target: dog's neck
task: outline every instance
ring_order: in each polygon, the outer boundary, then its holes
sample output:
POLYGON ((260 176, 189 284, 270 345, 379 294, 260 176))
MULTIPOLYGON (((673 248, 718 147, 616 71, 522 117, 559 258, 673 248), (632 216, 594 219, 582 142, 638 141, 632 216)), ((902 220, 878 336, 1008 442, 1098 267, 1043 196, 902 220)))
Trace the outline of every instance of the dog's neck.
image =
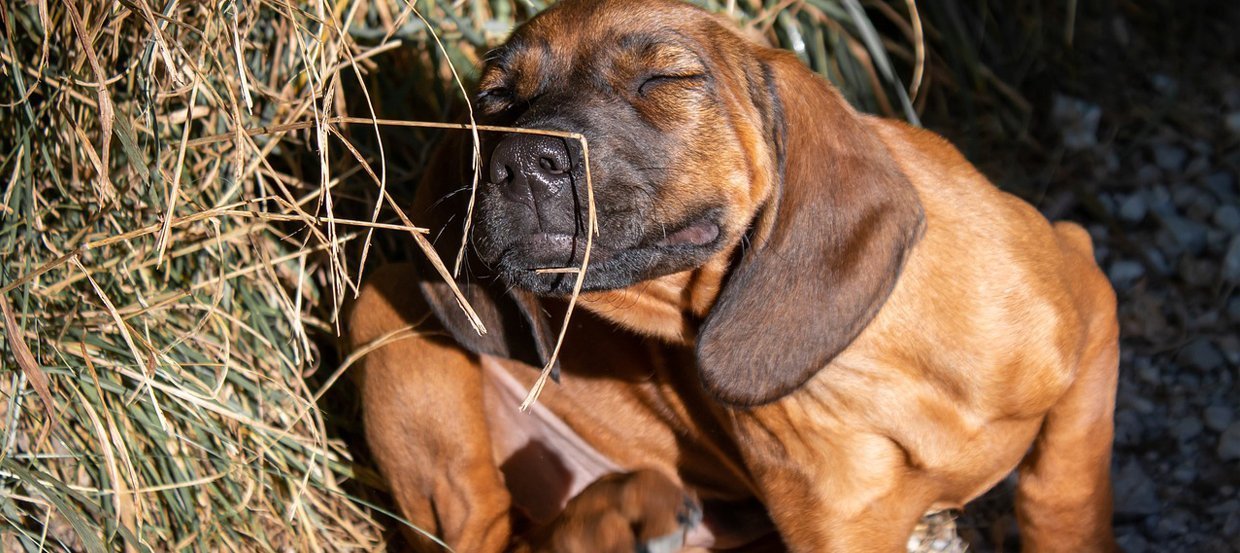
POLYGON ((583 293, 580 298, 581 305, 597 315, 641 334, 659 338, 683 345, 693 345, 699 326, 717 299, 727 272, 730 255, 726 251, 697 268, 645 281, 623 289, 583 293))
MULTIPOLYGON (((663 339, 675 344, 693 347, 697 340, 699 328, 718 300, 735 256, 742 252, 741 239, 737 239, 703 264, 693 269, 643 281, 623 289, 582 293, 580 297, 581 305, 595 314, 640 334, 663 339)), ((743 241, 752 244, 763 244, 771 234, 777 211, 769 206, 774 186, 759 186, 753 201, 762 206, 750 224, 743 241)))

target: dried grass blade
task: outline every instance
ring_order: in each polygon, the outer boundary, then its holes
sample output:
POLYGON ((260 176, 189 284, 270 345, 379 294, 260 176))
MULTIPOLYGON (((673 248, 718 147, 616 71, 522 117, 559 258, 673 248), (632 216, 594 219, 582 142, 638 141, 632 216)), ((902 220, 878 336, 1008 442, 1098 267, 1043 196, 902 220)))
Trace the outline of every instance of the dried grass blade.
POLYGON ((107 78, 92 44, 91 38, 73 1, 66 1, 64 5, 74 30, 78 37, 88 61, 97 80, 97 94, 99 111, 98 115, 101 127, 100 148, 101 161, 104 172, 100 174, 99 178, 107 182, 110 188, 110 179, 107 171, 110 166, 110 146, 114 116, 114 110, 110 93, 107 86, 107 78))
MULTIPOLYGON (((127 324, 103 290, 77 258, 72 258, 72 263, 83 273, 97 295, 103 303, 107 311, 117 325, 118 330, 133 356, 136 367, 146 367, 148 363, 144 361, 144 357, 134 341, 127 324)), ((141 383, 149 393, 154 411, 163 431, 167 433, 169 429, 168 423, 150 385, 151 379, 147 371, 138 371, 142 374, 141 383)), ((135 390, 135 394, 143 390, 135 390)))
POLYGON ((911 100, 915 101, 921 91, 921 86, 924 78, 926 66, 926 42, 922 19, 915 0, 906 0, 910 20, 914 35, 915 62, 913 75, 911 81, 908 94, 911 100))
POLYGON ((40 478, 38 474, 18 465, 11 458, 0 460, 0 467, 16 476, 23 484, 31 487, 46 499, 67 521, 74 532, 81 541, 83 549, 90 553, 105 553, 106 551, 97 533, 92 531, 92 526, 80 516, 78 511, 68 502, 66 497, 89 504, 90 502, 54 479, 40 478), (55 491, 48 489, 48 485, 56 487, 55 491))
POLYGON ((564 320, 554 348, 546 364, 529 392, 519 407, 521 412, 526 412, 538 398, 558 360, 558 356, 569 326, 573 312, 581 292, 589 262, 594 236, 599 232, 596 215, 596 208, 592 184, 588 144, 585 136, 577 135, 572 138, 578 139, 582 147, 582 158, 585 168, 587 200, 587 232, 585 248, 581 266, 577 273, 571 297, 565 312, 564 320))
POLYGON ((47 421, 39 435, 36 444, 42 444, 56 424, 55 405, 50 389, 48 378, 37 362, 28 346, 22 338, 22 334, 14 316, 12 308, 8 300, 4 295, 0 295, 0 312, 2 312, 7 339, 18 364, 44 405, 44 410, 47 416, 47 421))
MULTIPOLYGON (((181 140, 174 167, 171 189, 168 194, 167 207, 163 227, 159 235, 157 246, 156 264, 158 267, 162 263, 170 237, 171 226, 175 213, 175 208, 180 192, 180 184, 183 172, 188 142, 194 119, 194 109, 187 109, 181 140)), ((195 106, 198 94, 197 72, 192 77, 191 91, 188 106, 195 106)))
POLYGON ((409 0, 404 1, 426 27, 430 35, 443 55, 454 81, 464 100, 468 116, 472 142, 472 154, 471 159, 472 179, 469 200, 462 231, 461 244, 454 262, 453 276, 459 276, 460 271, 468 243, 468 238, 472 223, 473 208, 476 202, 477 185, 479 181, 481 165, 480 139, 472 105, 469 95, 453 63, 438 34, 434 32, 434 28, 409 0))
MULTIPOLYGON (((385 195, 387 188, 387 163, 382 134, 377 121, 377 115, 369 93, 365 86, 361 86, 360 90, 365 101, 368 112, 372 120, 376 122, 372 124, 379 157, 379 184, 380 196, 385 195)), ((356 280, 361 282, 373 235, 373 228, 367 230, 357 271, 356 280)), ((362 74, 350 49, 346 46, 342 50, 349 58, 348 64, 352 69, 358 82, 364 82, 362 74)), ((383 205, 383 201, 376 201, 371 216, 370 224, 377 223, 383 205)), ((355 288, 355 296, 360 293, 360 288, 355 288)), ((355 9, 358 4, 354 4, 350 9, 355 9)), ((344 40, 343 33, 340 40, 344 40)))
POLYGON ((113 502, 117 519, 117 526, 129 529, 131 533, 136 532, 133 504, 133 498, 118 468, 112 442, 109 431, 105 427, 96 410, 77 386, 71 386, 74 392, 83 407, 94 430, 98 445, 104 456, 104 465, 111 481, 113 502))

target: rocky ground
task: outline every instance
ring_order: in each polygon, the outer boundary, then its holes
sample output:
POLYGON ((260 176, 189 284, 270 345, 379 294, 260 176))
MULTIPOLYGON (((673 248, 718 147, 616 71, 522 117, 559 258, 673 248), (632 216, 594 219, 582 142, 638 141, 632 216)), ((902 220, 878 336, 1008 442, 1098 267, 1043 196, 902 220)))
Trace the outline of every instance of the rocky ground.
MULTIPOLYGON (((1097 243, 1097 258, 1118 291, 1123 338, 1114 463, 1117 535, 1126 552, 1240 552, 1240 291, 1240 45, 1240 4, 1233 2, 1144 3, 1102 2, 1080 13, 1072 46, 1043 67, 1044 74, 1028 76, 1020 89, 1033 107, 1027 140, 977 140, 988 133, 984 124, 943 121, 941 125, 996 182, 1036 203, 1048 216, 1084 222, 1097 243)), ((1015 530, 1009 516, 987 516, 983 511, 1003 502, 1003 490, 968 511, 960 522, 963 533, 975 542, 974 550, 992 550, 1015 530)))

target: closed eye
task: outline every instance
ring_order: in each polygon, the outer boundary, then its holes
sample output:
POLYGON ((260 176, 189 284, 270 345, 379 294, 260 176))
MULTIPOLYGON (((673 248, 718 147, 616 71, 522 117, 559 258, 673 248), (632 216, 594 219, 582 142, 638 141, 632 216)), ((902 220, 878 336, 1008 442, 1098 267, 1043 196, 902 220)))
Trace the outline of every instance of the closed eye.
POLYGON ((638 94, 644 96, 655 89, 661 86, 671 84, 682 84, 699 82, 706 80, 706 74, 695 73, 693 74, 657 74, 646 77, 638 87, 638 94))
POLYGON ((503 110, 510 106, 513 99, 513 94, 510 88, 502 87, 494 87, 480 91, 477 96, 476 101, 477 105, 482 109, 487 112, 495 113, 503 110))
POLYGON ((508 88, 502 87, 496 87, 481 91, 478 96, 478 100, 482 101, 489 100, 505 101, 511 98, 511 92, 508 88))

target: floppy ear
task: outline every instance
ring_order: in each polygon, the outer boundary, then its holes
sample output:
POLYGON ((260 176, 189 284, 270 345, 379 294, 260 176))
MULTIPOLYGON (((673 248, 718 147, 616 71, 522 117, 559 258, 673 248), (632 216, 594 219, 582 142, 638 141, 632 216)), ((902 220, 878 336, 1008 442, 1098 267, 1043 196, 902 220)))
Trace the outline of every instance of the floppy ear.
MULTIPOLYGON (((474 262, 472 252, 468 252, 462 275, 455 284, 486 327, 486 334, 477 333, 449 285, 418 251, 417 274, 411 275, 437 320, 459 345, 474 353, 516 360, 538 368, 543 367, 549 358, 554 338, 548 317, 536 295, 523 290, 511 289, 494 277, 477 277, 486 270, 474 262)), ((461 188, 470 184, 469 164, 470 146, 466 140, 466 133, 453 132, 435 151, 417 191, 412 212, 415 221, 430 228, 435 247, 444 263, 451 267, 459 248, 468 201, 468 189, 461 193, 461 188)), ((558 382, 560 367, 553 367, 552 377, 558 382)))
POLYGON ((883 144, 836 90, 784 52, 768 54, 764 66, 769 96, 756 104, 770 104, 775 125, 773 149, 781 159, 783 181, 756 219, 751 234, 753 242, 733 268, 721 294, 699 333, 697 352, 703 385, 721 402, 738 406, 752 406, 774 401, 796 390, 843 351, 874 317, 894 287, 907 254, 920 235, 924 216, 916 193, 883 144))

